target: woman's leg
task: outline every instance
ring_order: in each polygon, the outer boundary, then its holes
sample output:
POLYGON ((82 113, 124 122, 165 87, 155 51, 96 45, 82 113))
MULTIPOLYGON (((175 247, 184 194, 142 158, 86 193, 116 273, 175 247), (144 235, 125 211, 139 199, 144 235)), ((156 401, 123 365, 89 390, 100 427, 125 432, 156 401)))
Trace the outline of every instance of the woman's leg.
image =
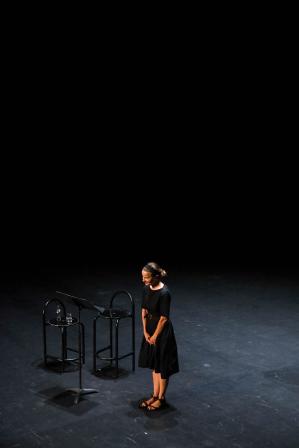
POLYGON ((159 373, 160 378, 159 379, 159 399, 164 399, 165 397, 168 384, 168 379, 162 379, 160 374, 159 373))
POLYGON ((160 393, 160 374, 154 371, 152 372, 153 378, 153 394, 155 397, 159 397, 160 393))
POLYGON ((158 397, 158 399, 151 402, 149 402, 147 409, 150 410, 154 410, 159 408, 164 405, 163 399, 164 400, 165 399, 166 391, 168 384, 169 379, 162 379, 160 373, 157 373, 153 372, 154 384, 155 386, 155 381, 158 381, 158 387, 156 387, 156 390, 154 385, 154 389, 156 392, 153 394, 158 397))
POLYGON ((155 402, 159 396, 160 380, 159 375, 161 374, 158 374, 153 371, 152 372, 153 388, 153 392, 152 396, 148 399, 144 399, 139 403, 139 407, 141 408, 145 408, 155 402))

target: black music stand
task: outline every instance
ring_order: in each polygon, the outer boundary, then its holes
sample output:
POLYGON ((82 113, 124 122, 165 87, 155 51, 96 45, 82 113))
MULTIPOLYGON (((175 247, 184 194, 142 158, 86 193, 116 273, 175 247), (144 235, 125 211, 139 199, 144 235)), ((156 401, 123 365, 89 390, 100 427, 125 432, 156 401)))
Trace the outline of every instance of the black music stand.
POLYGON ((80 323, 81 321, 81 310, 83 309, 87 309, 99 312, 101 313, 105 311, 105 308, 94 304, 87 299, 71 295, 60 291, 56 291, 56 293, 64 296, 67 300, 72 302, 73 303, 77 306, 78 306, 78 319, 80 323))

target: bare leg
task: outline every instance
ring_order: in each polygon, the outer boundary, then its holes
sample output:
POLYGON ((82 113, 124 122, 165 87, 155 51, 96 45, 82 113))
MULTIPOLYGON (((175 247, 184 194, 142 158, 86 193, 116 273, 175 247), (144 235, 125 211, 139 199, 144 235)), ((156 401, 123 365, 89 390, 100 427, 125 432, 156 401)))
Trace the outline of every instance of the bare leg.
POLYGON ((159 397, 160 385, 160 374, 158 374, 153 371, 152 373, 153 387, 153 396, 146 400, 142 400, 138 407, 145 408, 150 405, 154 402, 156 401, 157 397, 159 397))
POLYGON ((153 377, 153 387, 154 395, 155 397, 159 397, 160 393, 160 384, 161 386, 160 379, 160 374, 153 371, 152 373, 153 377))
POLYGON ((162 379, 160 373, 159 384, 159 395, 158 395, 160 399, 165 397, 168 384, 168 379, 162 379))
POLYGON ((163 400, 165 399, 166 390, 168 385, 168 379, 163 379, 161 378, 161 374, 153 372, 153 378, 155 378, 154 383, 158 380, 159 385, 160 386, 155 389, 155 388, 153 389, 159 393, 154 393, 154 395, 160 397, 155 401, 149 402, 148 410, 154 410, 158 408, 164 404, 163 400))

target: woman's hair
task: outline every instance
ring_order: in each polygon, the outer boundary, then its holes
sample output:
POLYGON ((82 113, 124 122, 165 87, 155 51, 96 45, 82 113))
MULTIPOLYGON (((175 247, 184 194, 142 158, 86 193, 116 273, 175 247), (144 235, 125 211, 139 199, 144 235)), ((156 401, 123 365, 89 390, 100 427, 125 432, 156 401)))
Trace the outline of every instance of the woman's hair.
POLYGON ((166 277, 167 275, 166 271, 160 267, 157 263, 153 262, 148 262, 142 269, 152 274, 153 276, 161 278, 166 277))

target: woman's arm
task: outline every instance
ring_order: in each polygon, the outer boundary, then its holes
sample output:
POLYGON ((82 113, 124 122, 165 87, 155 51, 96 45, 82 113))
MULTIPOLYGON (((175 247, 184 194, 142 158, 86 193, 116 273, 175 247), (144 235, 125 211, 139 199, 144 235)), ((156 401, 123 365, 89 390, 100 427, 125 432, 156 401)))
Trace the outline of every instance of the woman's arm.
POLYGON ((150 337, 148 342, 155 344, 157 338, 162 331, 164 326, 168 319, 167 317, 163 316, 161 316, 159 320, 155 331, 153 335, 150 337))
POLYGON ((142 308, 141 319, 142 317, 143 330, 144 336, 147 342, 149 342, 150 335, 148 333, 146 329, 146 315, 148 314, 148 310, 147 310, 144 308, 142 308))

